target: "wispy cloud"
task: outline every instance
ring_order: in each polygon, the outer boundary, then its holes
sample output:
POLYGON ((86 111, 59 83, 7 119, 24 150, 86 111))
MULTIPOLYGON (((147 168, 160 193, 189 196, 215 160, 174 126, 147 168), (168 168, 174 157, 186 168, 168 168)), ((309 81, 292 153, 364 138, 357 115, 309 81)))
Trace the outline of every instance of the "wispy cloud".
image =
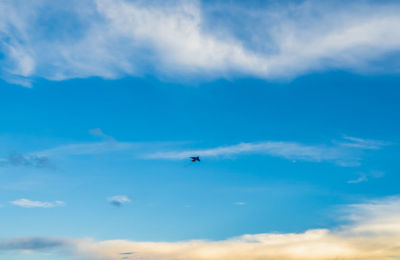
POLYGON ((365 173, 360 173, 358 178, 351 180, 347 181, 347 183, 352 184, 364 182, 368 181, 368 179, 365 173))
POLYGON ((50 168, 54 167, 50 162, 48 157, 34 154, 30 154, 26 155, 13 153, 8 156, 8 157, 4 158, 0 158, 0 166, 22 166, 27 167, 46 168, 50 168))
POLYGON ((104 140, 98 142, 76 143, 57 146, 24 154, 17 154, 4 158, 0 158, 0 166, 9 166, 54 167, 50 160, 61 158, 66 158, 70 156, 79 156, 109 153, 129 152, 131 158, 144 159, 179 160, 187 159, 192 156, 199 156, 203 158, 233 158, 241 155, 250 154, 255 154, 279 157, 294 161, 323 162, 328 162, 335 163, 342 166, 357 166, 361 164, 363 152, 370 150, 378 150, 390 143, 371 139, 370 140, 351 137, 344 137, 342 141, 336 141, 326 144, 306 144, 297 142, 275 141, 251 142, 243 142, 238 144, 199 149, 194 148, 188 149, 177 147, 183 147, 188 144, 184 142, 124 142, 118 141, 111 136, 107 135, 100 129, 91 129, 90 133, 104 140))
POLYGON ((108 199, 111 205, 119 207, 123 206, 123 205, 131 202, 131 201, 127 196, 123 195, 116 195, 118 196, 113 196, 109 198, 108 199))
POLYGON ((397 63, 392 60, 375 67, 376 61, 387 60, 387 54, 399 52, 400 48, 399 16, 400 6, 397 2, 361 1, 342 1, 340 5, 333 1, 295 1, 283 4, 265 4, 255 8, 238 3, 221 4, 198 1, 176 1, 166 4, 161 1, 96 0, 70 1, 63 5, 49 0, 29 2, 17 0, 0 2, 0 49, 4 56, 0 63, 2 68, 0 76, 9 81, 29 86, 33 78, 40 77, 55 80, 96 76, 107 78, 153 73, 161 77, 169 77, 177 80, 187 77, 201 76, 201 78, 228 77, 243 75, 270 79, 292 77, 313 71, 333 68, 363 72, 367 71, 384 72, 397 70, 397 63), (224 13, 225 20, 216 20, 215 14, 224 13), (53 22, 58 24, 56 31, 48 28, 53 22), (22 2, 26 8, 20 9, 22 2))
POLYGON ((334 144, 328 145, 308 145, 295 142, 280 142, 272 141, 248 143, 242 143, 234 145, 217 147, 206 149, 157 152, 143 156, 146 158, 153 159, 164 159, 171 160, 186 159, 191 156, 212 157, 228 158, 233 156, 237 156, 243 154, 261 154, 293 160, 298 160, 316 162, 333 162, 343 166, 355 166, 360 164, 361 159, 360 152, 364 150, 375 149, 379 148, 378 144, 383 143, 379 141, 368 140, 368 143, 364 143, 361 145, 350 146, 342 143, 338 145, 334 144))
POLYGON ((101 141, 93 142, 74 143, 64 144, 52 147, 34 151, 22 154, 16 153, 11 154, 6 157, 0 158, 0 166, 21 166, 43 168, 55 168, 54 162, 58 159, 76 156, 80 156, 124 152, 129 152, 132 158, 135 156, 139 157, 139 154, 148 151, 152 151, 162 149, 169 147, 175 147, 184 143, 185 142, 122 142, 117 140, 113 137, 104 133, 100 128, 90 129, 89 133, 94 136, 102 139, 101 141))
POLYGON ((27 199, 23 198, 13 201, 10 202, 10 203, 16 206, 22 207, 25 208, 52 208, 60 206, 64 206, 66 204, 62 201, 49 202, 39 201, 34 201, 27 199))
POLYGON ((351 184, 355 184, 363 182, 366 182, 372 179, 380 178, 384 176, 384 173, 380 171, 369 171, 368 173, 364 172, 358 173, 358 178, 347 181, 347 183, 351 184))
POLYGON ((70 144, 66 144, 47 149, 42 150, 30 153, 28 154, 33 156, 48 157, 72 156, 75 155, 90 155, 97 154, 118 152, 123 151, 132 151, 140 149, 144 150, 161 146, 174 144, 166 142, 164 143, 147 142, 149 143, 139 142, 123 142, 116 140, 113 136, 105 134, 102 129, 96 128, 89 130, 90 134, 96 137, 99 137, 103 140, 99 142, 76 143, 70 144))
POLYGON ((94 128, 94 129, 89 130, 89 133, 93 135, 94 136, 99 137, 105 140, 106 141, 115 141, 115 139, 111 136, 104 133, 102 129, 98 128, 94 128))
POLYGON ((120 151, 127 150, 137 145, 136 143, 122 142, 94 142, 90 143, 83 143, 62 145, 60 146, 32 153, 41 156, 46 156, 50 157, 53 156, 76 155, 98 154, 102 153, 115 152, 120 151))
POLYGON ((354 148, 367 149, 371 149, 373 150, 380 149, 384 146, 389 145, 389 144, 390 143, 381 141, 368 139, 356 138, 357 137, 344 136, 343 139, 345 139, 345 142, 340 142, 340 145, 354 148))
POLYGON ((11 154, 6 157, 0 158, 0 166, 19 166, 41 168, 51 168, 55 170, 56 166, 53 159, 60 158, 65 158, 69 156, 78 156, 108 153, 113 153, 122 151, 133 150, 142 146, 144 144, 127 142, 120 142, 109 139, 99 142, 78 143, 61 145, 51 148, 30 152, 23 154, 11 154))
POLYGON ((251 260, 266 259, 299 260, 313 259, 317 260, 338 259, 348 260, 353 259, 365 260, 374 259, 393 259, 400 255, 400 249, 398 245, 400 238, 400 197, 396 196, 380 199, 367 201, 363 203, 346 206, 344 210, 347 224, 329 229, 311 229, 301 233, 278 233, 250 234, 219 241, 201 240, 170 242, 140 242, 125 240, 111 240, 103 241, 64 239, 48 239, 28 238, 4 240, 0 242, 0 250, 30 249, 34 250, 58 248, 69 248, 74 256, 89 259, 106 259, 115 260, 129 255, 129 259, 139 259, 143 260, 160 259, 171 260, 175 259, 196 260, 217 260, 230 259, 234 260, 245 259, 251 260))

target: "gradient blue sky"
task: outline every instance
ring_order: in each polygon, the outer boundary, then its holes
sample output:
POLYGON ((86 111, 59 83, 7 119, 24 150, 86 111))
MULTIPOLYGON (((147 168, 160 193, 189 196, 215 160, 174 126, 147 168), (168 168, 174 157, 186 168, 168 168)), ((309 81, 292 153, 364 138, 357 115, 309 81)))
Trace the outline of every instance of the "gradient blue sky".
MULTIPOLYGON (((397 195, 399 182, 400 80, 397 57, 400 49, 400 20, 397 16, 400 6, 397 2, 356 1, 352 3, 331 1, 323 4, 312 1, 267 2, 255 1, 245 5, 234 1, 172 2, 167 4, 158 2, 96 0, 92 1, 72 1, 66 4, 43 1, 2 1, 0 5, 0 165, 0 237, 5 241, 15 238, 50 237, 76 239, 150 241, 222 240, 247 234, 304 232, 309 229, 332 229, 344 223, 342 209, 348 205, 397 195), (201 163, 190 163, 189 155, 200 155, 201 163)), ((53 253, 23 246, 9 249, 5 242, 0 247, 0 256, 9 259, 54 259, 53 253)), ((63 253, 56 259, 79 259, 63 253)))

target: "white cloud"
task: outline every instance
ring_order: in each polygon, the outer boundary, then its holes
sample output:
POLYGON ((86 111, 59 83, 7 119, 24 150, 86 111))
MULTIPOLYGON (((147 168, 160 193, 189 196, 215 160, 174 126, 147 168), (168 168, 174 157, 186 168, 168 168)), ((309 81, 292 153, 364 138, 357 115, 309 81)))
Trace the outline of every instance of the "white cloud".
POLYGON ((247 70, 247 65, 251 64, 262 65, 263 60, 253 53, 244 49, 240 43, 234 39, 220 39, 213 35, 205 32, 202 29, 203 17, 198 4, 193 1, 179 2, 179 4, 174 6, 146 6, 130 2, 122 1, 96 0, 98 10, 108 19, 109 25, 119 36, 123 36, 131 40, 140 45, 151 46, 152 51, 159 57, 159 68, 167 73, 178 73, 215 72, 219 73, 229 69, 247 70))
POLYGON ((117 206, 121 206, 125 204, 130 203, 131 201, 127 196, 123 195, 116 195, 118 196, 113 196, 109 198, 108 199, 108 200, 112 205, 117 206))
POLYGON ((391 235, 394 237, 400 237, 400 196, 393 196, 382 199, 371 200, 366 203, 350 205, 345 209, 347 219, 353 222, 353 223, 350 227, 351 232, 364 235, 365 234, 378 235, 376 234, 385 235, 391 235))
POLYGON ((339 5, 335 2, 306 1, 298 3, 263 5, 256 10, 240 4, 215 4, 210 8, 209 4, 196 1, 152 2, 117 0, 94 0, 70 1, 62 5, 50 0, 27 2, 5 0, 0 3, 0 48, 5 57, 0 62, 2 66, 1 75, 4 79, 28 86, 33 78, 41 77, 53 80, 99 76, 105 78, 113 78, 129 75, 155 74, 160 77, 179 79, 190 77, 231 77, 242 75, 268 79, 293 77, 316 70, 339 69, 362 72, 377 72, 398 71, 398 64, 393 60, 383 63, 389 54, 400 52, 399 16, 400 6, 397 2, 387 3, 364 1, 343 2, 339 5), (225 14, 232 23, 217 21, 209 13, 208 8, 225 14), (380 62, 380 66, 375 66, 376 62, 380 62), (48 25, 57 24, 56 28, 48 25))
POLYGON ((16 206, 27 208, 52 208, 60 206, 64 206, 66 204, 62 201, 48 202, 38 201, 34 201, 27 199, 22 198, 14 201, 11 201, 10 203, 16 206))

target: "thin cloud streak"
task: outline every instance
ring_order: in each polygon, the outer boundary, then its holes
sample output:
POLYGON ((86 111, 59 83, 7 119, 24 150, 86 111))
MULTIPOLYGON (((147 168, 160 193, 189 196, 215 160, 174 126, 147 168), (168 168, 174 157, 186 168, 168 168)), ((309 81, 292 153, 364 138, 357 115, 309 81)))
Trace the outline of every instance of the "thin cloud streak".
POLYGON ((62 145, 51 148, 23 154, 12 154, 6 157, 0 158, 0 167, 17 166, 40 168, 56 169, 57 167, 54 163, 53 159, 60 158, 65 158, 69 156, 78 156, 99 154, 108 153, 114 153, 123 151, 134 150, 140 147, 143 147, 143 144, 126 142, 108 141, 103 141, 101 142, 70 144, 62 145))
POLYGON ((360 164, 361 159, 359 153, 364 150, 375 149, 380 149, 381 142, 372 140, 367 144, 363 143, 362 145, 350 146, 340 144, 338 145, 309 145, 293 142, 278 142, 272 141, 252 143, 241 143, 236 145, 216 147, 216 148, 193 150, 175 151, 157 152, 152 154, 144 155, 144 158, 151 159, 158 159, 173 160, 186 159, 192 156, 230 158, 228 157, 237 156, 243 154, 261 154, 293 160, 298 160, 314 162, 333 162, 343 166, 356 166, 360 164), (371 144, 369 144, 373 142, 373 148, 371 144))
POLYGON ((26 208, 52 208, 61 206, 65 206, 65 203, 62 201, 48 202, 38 201, 34 201, 27 199, 24 198, 13 201, 10 202, 10 203, 16 206, 26 208))
POLYGON ((264 153, 284 157, 289 159, 300 158, 305 160, 318 161, 337 158, 337 151, 314 146, 308 146, 292 142, 269 142, 251 143, 242 143, 234 145, 201 150, 191 150, 179 152, 162 152, 149 155, 148 158, 173 159, 185 159, 192 155, 196 155, 204 157, 219 157, 217 156, 226 157, 246 153, 264 153))
MULTIPOLYGON (((180 142, 121 142, 116 140, 111 136, 106 135, 99 129, 94 129, 94 135, 100 137, 105 140, 100 142, 69 144, 57 146, 52 148, 37 151, 6 158, 0 158, 0 166, 12 165, 17 166, 51 167, 49 160, 55 158, 64 158, 70 156, 79 156, 109 153, 130 152, 133 158, 142 159, 181 160, 194 156, 199 156, 203 158, 231 158, 242 155, 249 154, 254 154, 265 155, 284 158, 290 160, 295 160, 313 162, 328 162, 335 163, 342 166, 357 166, 361 164, 363 151, 372 150, 378 150, 390 143, 376 140, 366 140, 352 137, 351 142, 334 142, 329 145, 311 145, 294 142, 274 141, 254 142, 248 143, 244 142, 234 145, 222 146, 206 149, 190 149, 172 150, 176 147, 180 147, 186 143, 180 142)), ((347 136, 344 140, 350 140, 347 136)))
POLYGON ((385 175, 383 172, 379 171, 369 171, 368 173, 364 172, 358 173, 358 178, 347 181, 347 183, 351 184, 355 184, 369 181, 371 179, 375 179, 383 177, 385 175))
POLYGON ((344 139, 348 142, 340 142, 339 144, 343 146, 355 148, 366 149, 376 150, 380 149, 384 146, 390 145, 390 143, 386 142, 368 139, 356 138, 357 137, 344 136, 343 139, 344 139))
MULTIPOLYGON (((187 143, 185 142, 123 142, 115 140, 112 136, 107 135, 95 129, 95 136, 100 137, 104 140, 99 142, 76 143, 59 145, 54 147, 25 153, 26 154, 12 154, 7 157, 0 158, 0 166, 21 166, 43 168, 55 168, 52 159, 68 158, 67 157, 91 155, 113 153, 125 152, 125 153, 129 152, 133 158, 138 158, 140 153, 147 151, 151 151, 163 149, 170 147, 175 147, 187 143)), ((94 134, 92 130, 90 134, 94 134)))
POLYGON ((95 154, 108 153, 122 151, 140 147, 143 143, 126 142, 122 142, 118 141, 113 137, 104 133, 100 128, 90 129, 89 133, 95 137, 99 137, 104 140, 100 142, 85 143, 71 144, 63 145, 56 147, 32 153, 33 155, 40 156, 57 156, 80 155, 88 155, 95 154))
POLYGON ((134 148, 138 143, 120 142, 110 142, 106 142, 85 143, 62 145, 57 147, 44 150, 33 153, 41 156, 54 156, 75 155, 81 155, 96 154, 114 152, 122 151, 134 148))
POLYGON ((367 176, 365 175, 367 174, 361 173, 358 178, 351 180, 347 181, 347 183, 352 184, 360 183, 363 182, 367 182, 368 180, 367 176))

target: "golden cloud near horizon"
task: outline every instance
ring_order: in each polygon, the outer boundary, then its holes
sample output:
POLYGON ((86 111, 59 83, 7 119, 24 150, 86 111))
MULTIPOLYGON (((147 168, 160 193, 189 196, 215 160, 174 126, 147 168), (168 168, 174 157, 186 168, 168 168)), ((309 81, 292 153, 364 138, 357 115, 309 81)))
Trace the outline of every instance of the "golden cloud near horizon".
POLYGON ((347 260, 380 260, 400 258, 400 197, 389 197, 381 200, 369 201, 368 203, 351 205, 346 208, 348 224, 332 229, 312 229, 303 233, 271 234, 261 234, 247 235, 220 241, 212 241, 202 240, 175 242, 137 242, 125 240, 112 240, 97 242, 89 240, 80 241, 75 244, 78 255, 92 259, 105 259, 114 260, 118 259, 165 260, 261 260, 269 259, 290 260, 304 260, 308 259, 323 260, 336 260, 340 259, 347 260))

